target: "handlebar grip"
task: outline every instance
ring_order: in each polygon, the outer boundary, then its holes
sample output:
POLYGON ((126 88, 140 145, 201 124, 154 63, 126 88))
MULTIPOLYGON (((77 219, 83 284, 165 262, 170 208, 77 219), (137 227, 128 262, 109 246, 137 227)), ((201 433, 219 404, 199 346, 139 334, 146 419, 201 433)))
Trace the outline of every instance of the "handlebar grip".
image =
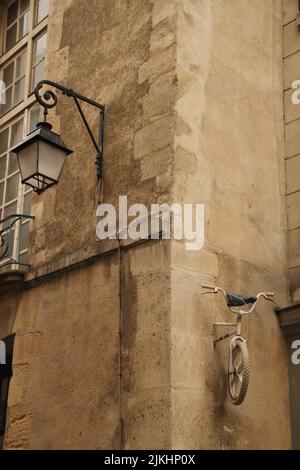
POLYGON ((202 285, 202 288, 207 289, 215 290, 215 287, 214 286, 202 285))
POLYGON ((272 292, 267 292, 264 294, 268 297, 273 297, 276 295, 272 292))

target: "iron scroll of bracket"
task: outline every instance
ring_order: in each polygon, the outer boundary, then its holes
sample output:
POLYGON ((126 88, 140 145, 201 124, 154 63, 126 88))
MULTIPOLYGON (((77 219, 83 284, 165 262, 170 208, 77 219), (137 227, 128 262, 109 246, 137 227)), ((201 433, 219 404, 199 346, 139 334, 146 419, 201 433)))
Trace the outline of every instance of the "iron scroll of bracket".
POLYGON ((97 177, 99 181, 102 177, 103 169, 104 147, 104 135, 105 113, 106 108, 104 104, 99 103, 84 96, 55 82, 48 80, 42 80, 37 85, 34 92, 38 102, 45 110, 45 117, 49 109, 53 109, 57 106, 58 100, 56 93, 50 89, 42 93, 41 91, 44 85, 46 85, 61 91, 63 95, 73 98, 77 109, 81 117, 85 127, 90 137, 96 152, 96 157, 97 177), (100 110, 100 122, 98 142, 89 125, 80 102, 84 102, 100 110))

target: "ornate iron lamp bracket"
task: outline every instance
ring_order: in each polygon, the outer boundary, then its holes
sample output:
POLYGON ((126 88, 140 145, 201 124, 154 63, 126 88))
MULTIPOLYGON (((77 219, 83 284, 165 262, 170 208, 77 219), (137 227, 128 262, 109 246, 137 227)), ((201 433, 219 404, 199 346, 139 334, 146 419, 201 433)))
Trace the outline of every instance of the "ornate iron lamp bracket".
POLYGON ((40 105, 45 109, 45 116, 48 110, 56 107, 58 100, 57 96, 53 91, 49 89, 43 93, 41 91, 44 85, 47 85, 57 90, 61 91, 63 95, 73 98, 75 104, 94 146, 96 153, 96 158, 97 176, 99 180, 102 176, 103 162, 104 135, 105 105, 92 100, 74 91, 52 81, 46 80, 42 80, 37 85, 35 89, 35 96, 40 105), (98 138, 95 137, 88 123, 80 102, 84 102, 99 109, 100 111, 100 121, 99 134, 98 138))

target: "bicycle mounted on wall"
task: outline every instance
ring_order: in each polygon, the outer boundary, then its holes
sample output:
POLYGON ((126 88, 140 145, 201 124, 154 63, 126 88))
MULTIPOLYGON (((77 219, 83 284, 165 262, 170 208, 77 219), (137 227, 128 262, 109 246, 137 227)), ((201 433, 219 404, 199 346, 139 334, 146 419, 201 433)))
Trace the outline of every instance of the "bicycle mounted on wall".
POLYGON ((204 285, 201 287, 209 290, 201 293, 201 295, 222 293, 229 311, 234 313, 237 317, 236 323, 214 323, 214 330, 215 336, 214 347, 220 342, 232 337, 229 346, 229 351, 228 384, 229 394, 234 405, 240 405, 244 400, 248 389, 250 377, 250 367, 248 345, 248 341, 241 334, 242 321, 245 315, 253 314, 261 297, 273 302, 274 293, 268 292, 264 293, 260 293, 255 296, 246 296, 227 293, 223 288, 204 285), (235 331, 216 338, 216 332, 218 327, 228 327, 230 326, 236 327, 235 331), (236 309, 236 307, 241 307, 249 305, 248 310, 236 309))

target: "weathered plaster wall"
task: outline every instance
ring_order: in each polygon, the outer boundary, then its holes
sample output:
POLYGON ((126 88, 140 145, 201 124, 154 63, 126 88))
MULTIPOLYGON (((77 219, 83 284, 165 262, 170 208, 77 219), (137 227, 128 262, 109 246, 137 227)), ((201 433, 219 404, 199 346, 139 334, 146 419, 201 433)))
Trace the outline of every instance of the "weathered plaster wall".
POLYGON ((249 294, 265 290, 275 291, 277 303, 284 305, 288 300, 284 161, 283 152, 282 66, 282 1, 202 1, 184 0, 178 4, 177 57, 178 96, 176 106, 176 169, 173 191, 175 201, 204 203, 206 210, 205 248, 201 252, 187 254, 181 243, 171 243, 172 287, 172 374, 173 444, 174 448, 261 449, 290 448, 287 365, 286 348, 272 306, 262 303, 250 323, 251 379, 248 395, 243 405, 237 408, 231 405, 226 388, 228 350, 226 344, 214 350, 212 343, 213 321, 230 319, 222 300, 200 297, 202 283, 217 284, 230 291, 249 294))
POLYGON ((69 274, 25 292, 16 300, 11 299, 1 313, 1 336, 16 334, 13 362, 13 378, 11 382, 9 398, 8 424, 5 443, 5 449, 70 449, 117 448, 119 444, 119 376, 118 298, 115 294, 115 286, 118 282, 118 270, 116 258, 109 257, 100 263, 69 274))
MULTIPOLYGON (((119 304, 119 262, 116 242, 95 243, 97 197, 94 151, 71 101, 62 97, 55 113, 50 112, 50 119, 65 141, 75 151, 66 164, 59 185, 33 200, 33 211, 35 218, 30 239, 30 259, 32 269, 25 278, 31 289, 17 295, 1 299, 1 338, 16 332, 13 379, 10 389, 8 427, 5 444, 7 449, 100 448, 171 448, 170 335, 170 302, 169 247, 160 241, 121 250, 121 312, 119 304), (69 274, 66 269, 78 262, 83 266, 69 274), (96 256, 98 262, 85 266, 85 259, 96 256), (54 279, 50 274, 61 269, 66 270, 54 279)), ((119 195, 129 195, 129 203, 167 200, 170 189, 170 163, 172 159, 174 142, 175 64, 175 21, 165 17, 164 3, 145 0, 62 1, 52 0, 49 22, 49 46, 47 54, 45 77, 71 87, 83 94, 107 104, 105 139, 105 173, 103 201, 117 203, 119 195)), ((95 129, 98 117, 94 110, 86 107, 87 115, 95 129)))
POLYGON ((153 242, 130 251, 123 259, 122 266, 122 316, 121 325, 122 347, 122 393, 121 402, 123 426, 122 433, 122 448, 129 449, 172 449, 171 369, 170 316, 171 293, 170 288, 170 257, 168 244, 153 242))
POLYGON ((13 298, 1 299, 0 337, 16 334, 13 364, 13 377, 10 387, 7 430, 5 444, 5 449, 82 449, 171 448, 170 349, 169 317, 170 307, 168 246, 156 244, 123 252, 121 263, 122 295, 121 316, 119 308, 119 268, 117 254, 108 256, 96 263, 52 280, 13 298))
POLYGON ((300 70, 299 66, 300 48, 300 30, 296 21, 299 5, 297 0, 284 0, 284 89, 285 121, 285 147, 286 169, 286 186, 288 217, 289 262, 289 267, 290 289, 293 301, 300 301, 300 223, 299 214, 300 192, 300 146, 299 142, 300 120, 300 106, 292 103, 292 94, 295 90, 292 87, 292 83, 296 80, 300 80, 300 70))
MULTIPOLYGON (((173 120, 176 84, 175 77, 176 52, 175 45, 175 19, 164 20, 164 2, 145 0, 133 0, 91 1, 77 0, 61 2, 54 0, 50 14, 49 29, 49 47, 47 52, 46 73, 47 78, 74 88, 83 94, 106 104, 104 183, 103 201, 118 204, 119 195, 127 195, 130 203, 139 202, 148 204, 167 199, 170 186, 170 167, 174 139, 173 120)), ((34 213, 37 217, 34 225, 32 245, 32 260, 35 268, 66 254, 94 243, 96 222, 95 213, 98 202, 96 187, 95 152, 72 101, 62 97, 55 115, 51 114, 50 118, 67 143, 75 152, 66 163, 59 185, 34 201, 34 213)), ((83 106, 96 133, 99 116, 93 107, 83 106)))

